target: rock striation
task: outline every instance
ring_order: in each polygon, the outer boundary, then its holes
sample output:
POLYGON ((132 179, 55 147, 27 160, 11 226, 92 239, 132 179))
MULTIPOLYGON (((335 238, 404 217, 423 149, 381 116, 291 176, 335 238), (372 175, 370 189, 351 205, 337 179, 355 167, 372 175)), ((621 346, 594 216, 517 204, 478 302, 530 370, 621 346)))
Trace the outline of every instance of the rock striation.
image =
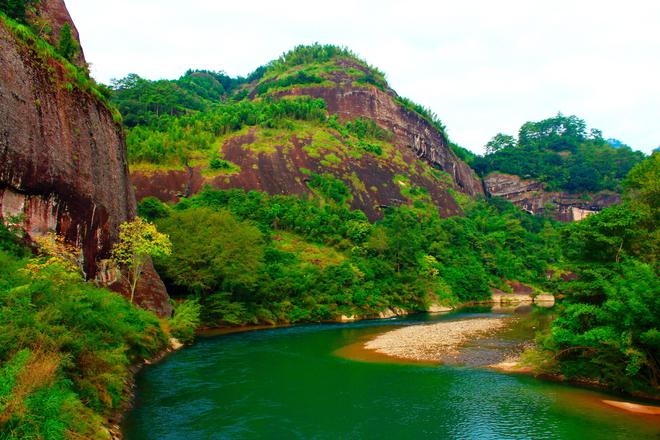
POLYGON ((566 222, 579 221, 594 213, 621 202, 620 194, 606 191, 595 193, 572 193, 546 191, 543 183, 533 179, 523 179, 518 176, 495 172, 488 175, 484 179, 484 185, 489 196, 502 197, 510 201, 521 208, 535 215, 541 215, 548 214, 560 221, 566 222))
MULTIPOLYGON (((30 238, 53 230, 81 249, 88 278, 112 283, 111 288, 121 290, 121 283, 100 267, 101 261, 107 258, 118 235, 118 228, 121 223, 134 217, 136 210, 135 200, 128 173, 125 143, 121 126, 114 120, 112 112, 99 99, 71 84, 65 68, 60 61, 50 58, 14 35, 9 25, 0 19, 0 218, 19 217, 30 238)), ((149 267, 136 295, 136 303, 164 316, 172 313, 165 287, 153 268, 149 267)), ((69 16, 62 1, 42 1, 45 16, 53 17, 56 21, 69 16)))
MULTIPOLYGON (((164 201, 175 202, 180 197, 196 193, 206 185, 220 189, 237 188, 262 191, 272 194, 310 195, 309 176, 302 173, 303 169, 320 174, 329 173, 342 180, 349 188, 353 197, 350 203, 353 209, 361 209, 371 221, 382 217, 384 208, 412 202, 405 191, 412 187, 425 189, 443 217, 461 214, 461 209, 454 196, 457 191, 473 196, 484 196, 483 184, 471 168, 457 157, 449 147, 446 137, 422 116, 402 105, 396 93, 388 88, 356 83, 351 71, 368 71, 360 63, 337 58, 333 69, 326 73, 325 83, 295 86, 272 92, 269 97, 307 96, 324 99, 329 114, 336 115, 341 122, 367 117, 392 133, 391 144, 395 149, 387 159, 367 154, 356 157, 346 153, 352 148, 344 144, 336 153, 337 163, 328 165, 320 155, 311 153, 316 143, 315 138, 304 130, 292 130, 269 151, 254 152, 250 147, 259 141, 260 129, 252 128, 223 140, 220 152, 223 158, 235 164, 241 171, 211 177, 199 167, 162 170, 131 170, 138 200, 149 195, 164 201), (403 181, 397 176, 405 176, 408 181, 403 181)), ((336 137, 334 143, 344 142, 338 135, 325 131, 324 135, 336 137)), ((262 98, 255 87, 249 96, 253 99, 262 98)))

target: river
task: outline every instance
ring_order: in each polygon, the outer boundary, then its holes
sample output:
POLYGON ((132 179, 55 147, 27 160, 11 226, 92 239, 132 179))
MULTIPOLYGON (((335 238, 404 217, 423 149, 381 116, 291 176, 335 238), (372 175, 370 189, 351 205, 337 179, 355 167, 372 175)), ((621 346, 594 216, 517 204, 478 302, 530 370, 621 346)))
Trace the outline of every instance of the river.
POLYGON ((456 365, 412 364, 368 357, 354 348, 373 335, 399 326, 478 316, 503 316, 480 308, 470 308, 444 315, 416 315, 404 318, 343 324, 305 325, 285 328, 201 337, 194 345, 172 354, 159 363, 145 368, 138 374, 135 407, 126 414, 122 429, 126 439, 386 439, 580 439, 660 439, 660 417, 631 414, 605 405, 602 401, 613 396, 566 385, 538 380, 528 376, 504 374, 478 367, 480 363, 490 362, 495 352, 513 350, 524 338, 528 338, 539 318, 533 313, 522 317, 516 330, 471 346, 456 365))

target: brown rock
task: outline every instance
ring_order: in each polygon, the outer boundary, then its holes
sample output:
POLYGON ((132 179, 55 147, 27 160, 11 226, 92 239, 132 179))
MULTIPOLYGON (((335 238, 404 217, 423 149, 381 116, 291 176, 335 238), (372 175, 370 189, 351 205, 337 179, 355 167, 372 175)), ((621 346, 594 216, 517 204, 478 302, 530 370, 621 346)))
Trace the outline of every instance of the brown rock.
POLYGON ((86 66, 86 63, 78 31, 69 13, 63 0, 40 0, 37 5, 37 17, 31 17, 31 21, 36 23, 35 27, 40 28, 45 23, 49 24, 51 29, 50 35, 45 35, 53 45, 57 47, 59 40, 60 31, 64 25, 68 24, 71 28, 73 38, 78 42, 80 50, 76 57, 75 62, 78 66, 82 67, 86 66))
POLYGON ((533 179, 523 179, 518 176, 495 172, 485 177, 484 182, 488 195, 495 197, 503 197, 525 210, 536 215, 548 214, 557 220, 565 222, 579 221, 596 212, 620 202, 620 195, 612 192, 604 191, 597 193, 578 193, 574 194, 562 192, 546 192, 544 184, 533 179))
MULTIPOLYGON (((121 127, 113 120, 112 113, 98 100, 75 88, 71 91, 67 90, 63 67, 57 61, 43 59, 23 43, 16 40, 10 31, 0 21, 0 217, 23 215, 25 228, 31 237, 53 230, 83 250, 85 273, 90 279, 107 277, 99 268, 99 263, 109 255, 112 246, 117 238, 119 224, 135 216, 135 201, 128 175, 125 145, 121 127)), ((150 266, 137 296, 137 302, 151 308, 162 316, 172 313, 169 299, 161 280, 150 266)), ((46 4, 64 4, 60 1, 46 4)))

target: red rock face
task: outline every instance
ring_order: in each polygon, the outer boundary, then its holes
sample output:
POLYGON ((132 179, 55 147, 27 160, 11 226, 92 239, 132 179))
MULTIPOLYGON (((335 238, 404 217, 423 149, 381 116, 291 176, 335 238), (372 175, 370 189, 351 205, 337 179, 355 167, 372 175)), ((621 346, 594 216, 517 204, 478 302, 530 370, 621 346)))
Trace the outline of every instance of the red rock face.
POLYGON ((365 154, 359 159, 345 159, 335 168, 330 169, 321 163, 321 159, 309 156, 303 148, 310 144, 310 139, 300 139, 293 133, 289 146, 277 146, 274 152, 254 154, 244 147, 254 141, 253 133, 229 139, 222 149, 224 158, 238 165, 241 170, 239 174, 223 175, 212 178, 204 178, 198 168, 188 171, 163 171, 152 173, 133 172, 131 177, 136 189, 136 195, 138 199, 148 196, 154 196, 165 201, 175 202, 187 192, 195 193, 201 190, 205 183, 220 189, 237 188, 262 191, 272 194, 305 195, 314 196, 307 184, 308 176, 299 171, 303 168, 318 173, 331 173, 346 184, 353 195, 350 208, 362 210, 371 221, 381 217, 385 206, 397 206, 408 202, 402 192, 404 183, 396 183, 395 176, 408 173, 412 167, 417 171, 409 176, 411 185, 427 188, 429 196, 439 208, 439 214, 444 217, 459 214, 461 209, 447 190, 448 184, 441 185, 424 173, 411 151, 407 151, 403 158, 408 165, 391 163, 386 165, 365 154))
MULTIPOLYGON (((24 217, 24 226, 31 237, 53 230, 83 250, 85 269, 89 279, 103 278, 104 274, 99 269, 99 262, 108 257, 117 236, 119 224, 135 216, 135 201, 128 175, 125 145, 121 127, 114 122, 111 112, 95 99, 76 89, 69 91, 64 86, 62 67, 54 61, 42 59, 22 43, 16 41, 11 33, 0 22, 0 217, 20 215, 24 217)), ((150 308, 162 315, 171 314, 171 308, 165 287, 151 268, 137 296, 137 302, 150 308)))
MULTIPOLYGON (((355 86, 350 76, 339 70, 332 74, 333 87, 314 86, 294 88, 278 92, 276 96, 305 95, 324 99, 330 114, 335 114, 343 121, 363 117, 371 119, 394 134, 392 144, 400 153, 402 161, 395 163, 382 163, 365 154, 361 159, 343 158, 341 164, 333 168, 322 165, 319 159, 310 156, 303 148, 311 142, 293 131, 287 146, 277 147, 275 152, 252 154, 245 146, 254 141, 251 134, 231 138, 222 148, 223 157, 241 167, 240 173, 233 175, 223 175, 216 178, 204 178, 198 169, 183 171, 133 172, 132 176, 138 200, 146 196, 154 196, 164 201, 175 202, 182 194, 198 192, 206 183, 216 188, 238 188, 263 191, 272 194, 312 194, 306 183, 307 176, 300 172, 301 167, 317 173, 331 173, 345 182, 354 196, 350 207, 364 211, 371 220, 382 217, 382 206, 396 206, 408 202, 402 194, 402 185, 394 181, 396 175, 410 175, 410 185, 426 188, 430 197, 439 208, 440 216, 460 215, 460 209, 450 193, 449 188, 474 196, 484 196, 482 182, 467 165, 455 156, 448 146, 445 137, 423 118, 399 104, 393 91, 382 91, 372 86, 355 86), (449 174, 448 182, 440 182, 424 174, 420 166, 422 161, 449 174)), ((358 64, 341 60, 343 69, 365 69, 358 64)), ((257 95, 253 90, 252 99, 257 95)))
MULTIPOLYGON (((394 144, 402 150, 410 152, 415 157, 426 161, 430 164, 450 174, 453 178, 459 190, 471 196, 484 196, 483 184, 471 168, 454 154, 448 146, 446 138, 417 113, 407 109, 396 102, 395 92, 391 90, 383 91, 374 87, 358 87, 353 84, 353 78, 338 71, 332 80, 338 85, 334 87, 300 87, 278 93, 278 96, 289 95, 307 95, 325 100, 330 114, 337 114, 342 121, 363 117, 371 119, 394 134, 394 144)), ((341 67, 364 70, 365 68, 355 63, 343 62, 341 67)))
POLYGON ((468 166, 453 154, 441 134, 417 114, 396 104, 390 96, 377 89, 351 89, 347 90, 324 88, 302 88, 294 91, 299 94, 322 98, 326 101, 330 113, 339 115, 340 120, 354 119, 358 117, 366 117, 374 120, 394 133, 394 144, 400 148, 406 158, 412 161, 416 158, 426 161, 451 175, 460 191, 472 196, 484 195, 481 181, 468 166))
POLYGON ((578 221, 593 213, 598 212, 607 207, 620 203, 621 199, 619 194, 604 191, 596 194, 588 193, 571 194, 562 192, 546 192, 543 183, 532 179, 525 180, 517 176, 500 173, 490 173, 484 180, 488 195, 505 198, 525 210, 533 214, 542 215, 548 213, 557 220, 564 222, 578 221))

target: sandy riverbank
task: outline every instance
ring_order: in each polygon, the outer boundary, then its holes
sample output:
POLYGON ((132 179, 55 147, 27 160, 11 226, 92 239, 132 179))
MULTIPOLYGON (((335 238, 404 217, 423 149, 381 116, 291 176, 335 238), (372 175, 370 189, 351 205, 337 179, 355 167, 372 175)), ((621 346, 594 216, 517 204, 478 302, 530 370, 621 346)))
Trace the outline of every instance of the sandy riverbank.
POLYGON ((504 329, 511 323, 512 318, 478 318, 455 321, 448 321, 425 325, 416 325, 400 328, 380 335, 364 344, 364 348, 388 356, 416 361, 440 362, 458 354, 460 346, 467 342, 504 329))

